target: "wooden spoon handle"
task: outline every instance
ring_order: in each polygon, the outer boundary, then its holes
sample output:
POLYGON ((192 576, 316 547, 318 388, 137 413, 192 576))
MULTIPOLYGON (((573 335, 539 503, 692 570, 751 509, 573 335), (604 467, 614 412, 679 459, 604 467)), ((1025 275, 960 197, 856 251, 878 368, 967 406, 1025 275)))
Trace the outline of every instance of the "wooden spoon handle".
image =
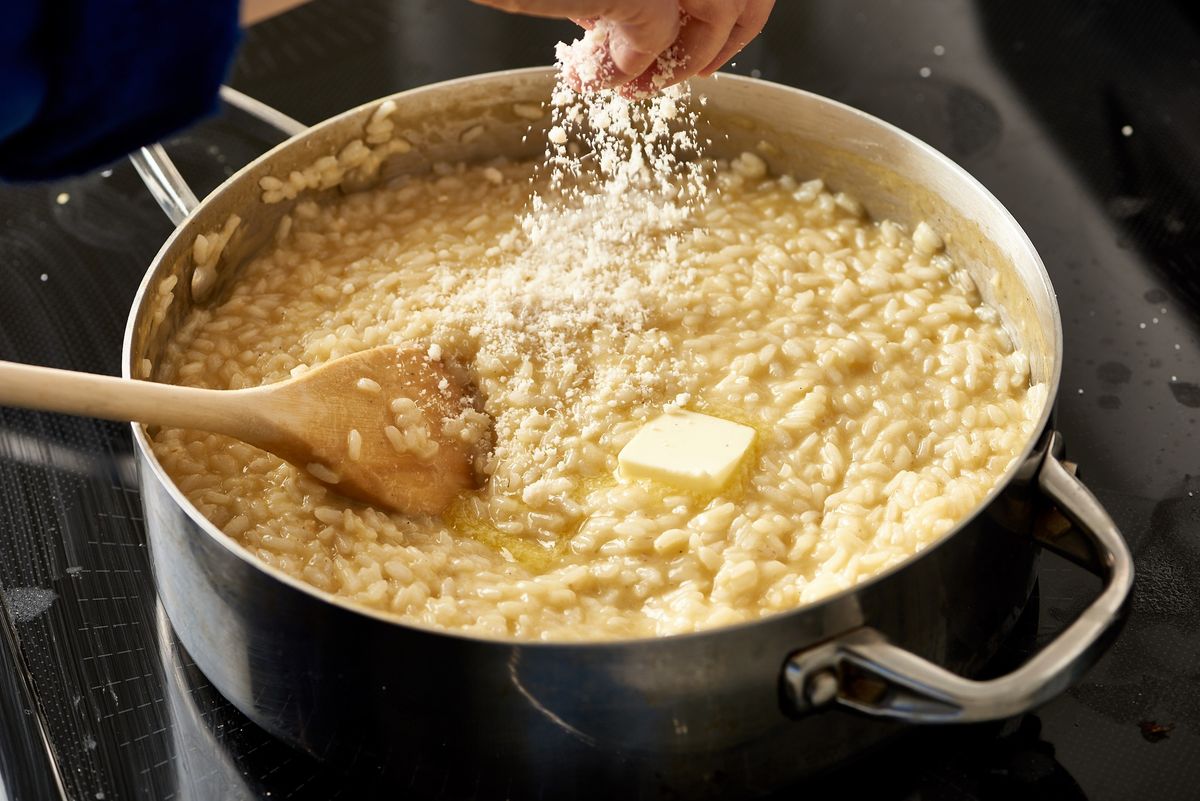
POLYGON ((239 393, 206 390, 0 361, 0 405, 4 405, 121 421, 131 421, 229 434, 233 436, 244 435, 247 425, 245 404, 239 393))

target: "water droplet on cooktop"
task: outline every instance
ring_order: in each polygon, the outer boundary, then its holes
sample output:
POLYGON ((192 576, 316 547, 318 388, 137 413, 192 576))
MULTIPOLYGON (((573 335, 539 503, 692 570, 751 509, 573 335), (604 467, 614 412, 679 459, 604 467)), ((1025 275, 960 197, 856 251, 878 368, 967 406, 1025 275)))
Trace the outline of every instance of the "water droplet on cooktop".
POLYGON ((1175 400, 1184 406, 1191 408, 1200 408, 1200 385, 1188 382, 1171 381, 1168 385, 1175 400))
POLYGON ((1110 361, 1102 364, 1098 367, 1096 373, 1098 378, 1105 383, 1116 384, 1123 384, 1129 382, 1132 376, 1132 372, 1128 366, 1118 362, 1110 361))

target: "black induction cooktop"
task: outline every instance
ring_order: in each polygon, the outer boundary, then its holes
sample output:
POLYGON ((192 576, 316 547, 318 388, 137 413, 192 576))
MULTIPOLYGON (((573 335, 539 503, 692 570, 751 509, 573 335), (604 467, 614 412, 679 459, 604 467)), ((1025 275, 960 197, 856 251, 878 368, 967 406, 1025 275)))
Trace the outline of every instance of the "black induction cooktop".
MULTIPOLYGON (((1047 264, 1062 305, 1067 350, 1057 423, 1085 479, 1121 526, 1137 558, 1138 580, 1128 625, 1112 650, 1077 686, 1035 713, 994 725, 921 730, 835 774, 779 793, 778 798, 977 799, 1195 800, 1200 794, 1200 17, 1187 0, 974 0, 780 0, 772 23, 734 68, 840 99, 905 128, 951 156, 991 189, 1025 227, 1047 264)), ((0 681, 0 799, 504 798, 504 782, 469 763, 450 776, 432 775, 420 764, 317 764, 258 730, 211 688, 174 639, 151 584, 127 426, 0 408, 0 681)), ((126 163, 51 185, 0 187, 0 358, 116 375, 125 317, 143 271, 171 229, 126 163)), ((466 74, 545 63, 570 26, 510 18, 455 0, 319 0, 248 33, 231 84, 310 124, 385 93, 466 74)), ((167 147, 199 193, 208 190, 275 141, 272 131, 233 110, 172 138, 167 147)), ((1034 605, 1002 660, 1019 661, 1073 617, 1096 591, 1093 582, 1068 565, 1045 559, 1034 605)))

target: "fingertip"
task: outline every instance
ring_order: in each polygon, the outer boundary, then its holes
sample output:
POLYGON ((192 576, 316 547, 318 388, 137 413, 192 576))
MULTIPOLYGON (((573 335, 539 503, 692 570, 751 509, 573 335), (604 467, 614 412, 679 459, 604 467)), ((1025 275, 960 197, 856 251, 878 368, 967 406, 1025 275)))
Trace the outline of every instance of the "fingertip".
POLYGON ((657 53, 644 51, 635 46, 625 39, 618 39, 610 44, 610 54, 614 65, 623 77, 640 75, 653 65, 657 58, 657 53))
POLYGON ((712 76, 728 63, 729 58, 723 58, 719 57, 711 62, 705 67, 697 72, 698 76, 707 78, 712 76))
POLYGON ((707 77, 716 72, 728 63, 744 49, 745 45, 741 43, 730 40, 722 49, 699 73, 707 77))
POLYGON ((682 29, 682 20, 677 0, 659 0, 658 4, 647 2, 634 6, 630 17, 621 21, 614 29, 613 38, 615 45, 626 49, 630 57, 628 63, 617 62, 631 75, 638 75, 647 69, 676 42, 682 29))

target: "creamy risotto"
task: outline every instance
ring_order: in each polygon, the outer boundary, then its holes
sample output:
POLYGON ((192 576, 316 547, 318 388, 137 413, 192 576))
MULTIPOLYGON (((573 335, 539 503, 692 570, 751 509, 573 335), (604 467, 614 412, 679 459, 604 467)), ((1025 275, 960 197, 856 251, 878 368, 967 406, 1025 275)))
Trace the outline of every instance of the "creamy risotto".
POLYGON ((288 463, 226 437, 179 430, 158 431, 154 451, 186 495, 210 520, 257 558, 323 591, 413 622, 490 636, 530 639, 602 639, 666 635, 750 620, 810 602, 872 576, 935 541, 981 501, 1018 454, 1044 404, 1045 386, 1031 385, 1028 358, 1013 345, 934 229, 868 220, 855 200, 827 190, 822 182, 770 176, 757 155, 715 165, 714 193, 688 222, 655 233, 671 262, 600 264, 587 253, 536 247, 518 221, 530 194, 529 165, 441 166, 431 174, 320 206, 303 201, 285 222, 275 248, 247 266, 220 305, 194 311, 166 351, 158 380, 226 390, 280 381, 335 357, 386 343, 418 343, 433 358, 467 373, 495 425, 495 447, 481 465, 487 482, 438 518, 405 517, 346 501, 288 463), (750 426, 757 432, 750 452, 723 489, 704 495, 619 476, 617 455, 642 427, 669 409, 688 409, 750 426))

